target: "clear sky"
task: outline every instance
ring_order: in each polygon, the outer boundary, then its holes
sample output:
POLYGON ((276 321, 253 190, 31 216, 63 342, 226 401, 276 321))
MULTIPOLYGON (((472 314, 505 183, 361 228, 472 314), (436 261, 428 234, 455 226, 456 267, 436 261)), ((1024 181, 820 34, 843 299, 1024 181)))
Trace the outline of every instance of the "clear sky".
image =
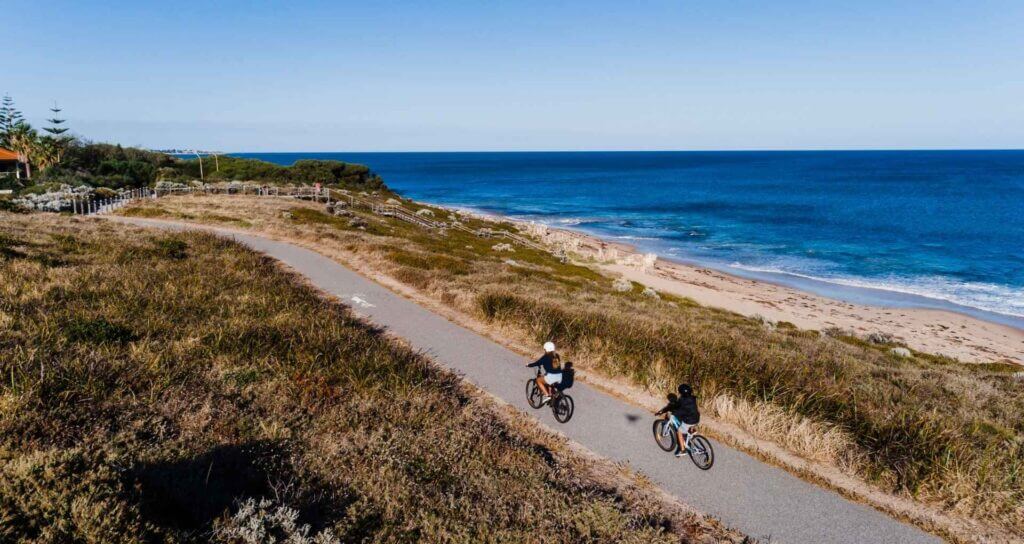
POLYGON ((228 151, 273 151, 960 148, 1024 148, 1024 1, 1005 1, 621 1, 311 2, 196 2, 7 0, 3 3, 7 33, 0 48, 4 60, 0 91, 10 93, 29 118, 38 123, 56 99, 76 132, 91 139, 154 147, 195 147, 228 151))

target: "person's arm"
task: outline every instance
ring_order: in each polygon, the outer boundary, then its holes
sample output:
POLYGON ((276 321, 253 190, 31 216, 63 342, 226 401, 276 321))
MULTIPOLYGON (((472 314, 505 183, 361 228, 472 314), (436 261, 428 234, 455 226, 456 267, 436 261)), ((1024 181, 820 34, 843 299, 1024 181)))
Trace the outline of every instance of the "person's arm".
POLYGON ((526 365, 528 367, 535 367, 542 366, 545 358, 543 355, 542 357, 535 361, 526 365))
POLYGON ((662 415, 667 412, 670 408, 671 405, 668 405, 656 412, 655 413, 654 415, 658 416, 662 415))

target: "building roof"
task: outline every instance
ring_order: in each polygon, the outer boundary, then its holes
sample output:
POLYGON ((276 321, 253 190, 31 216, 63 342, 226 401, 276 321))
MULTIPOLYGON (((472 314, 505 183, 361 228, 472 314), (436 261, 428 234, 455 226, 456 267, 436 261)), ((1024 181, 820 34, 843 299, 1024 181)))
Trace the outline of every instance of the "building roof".
POLYGON ((18 155, 14 152, 4 148, 0 148, 0 161, 18 161, 18 155))

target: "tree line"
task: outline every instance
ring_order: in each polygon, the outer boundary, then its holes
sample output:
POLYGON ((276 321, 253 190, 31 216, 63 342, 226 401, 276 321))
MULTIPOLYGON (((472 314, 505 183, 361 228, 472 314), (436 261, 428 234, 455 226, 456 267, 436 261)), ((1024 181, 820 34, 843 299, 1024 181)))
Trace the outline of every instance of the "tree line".
POLYGON ((27 178, 32 178, 32 164, 44 170, 60 162, 71 138, 66 134, 68 127, 64 126, 65 121, 61 116, 62 110, 56 104, 50 109, 51 117, 46 121, 50 124, 42 129, 45 134, 41 134, 26 121, 22 113, 16 108, 10 95, 5 95, 0 102, 0 146, 9 149, 18 155, 18 160, 24 165, 27 178))
POLYGON ((258 160, 227 156, 216 157, 213 165, 208 157, 204 164, 201 158, 185 159, 164 153, 112 144, 90 142, 70 133, 61 108, 54 104, 46 126, 39 132, 26 120, 8 94, 0 102, 0 146, 16 153, 28 180, 14 180, 13 188, 22 191, 44 192, 63 184, 75 186, 84 185, 117 189, 149 186, 158 181, 187 181, 201 178, 205 181, 236 180, 300 184, 320 183, 325 185, 373 190, 385 188, 383 180, 364 165, 328 160, 301 160, 288 167, 258 160))

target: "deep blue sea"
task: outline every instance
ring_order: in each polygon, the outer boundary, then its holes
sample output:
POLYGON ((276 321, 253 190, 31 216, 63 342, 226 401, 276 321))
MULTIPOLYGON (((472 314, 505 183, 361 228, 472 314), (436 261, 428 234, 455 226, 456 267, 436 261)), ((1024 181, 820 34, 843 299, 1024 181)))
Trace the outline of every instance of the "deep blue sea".
POLYGON ((951 309, 1024 328, 1024 151, 812 151, 804 152, 627 152, 417 153, 237 153, 286 165, 302 158, 335 159, 366 164, 381 175, 389 187, 418 200, 529 219, 625 241, 666 258, 708 266, 739 275, 769 280, 849 301, 887 306, 951 309))

